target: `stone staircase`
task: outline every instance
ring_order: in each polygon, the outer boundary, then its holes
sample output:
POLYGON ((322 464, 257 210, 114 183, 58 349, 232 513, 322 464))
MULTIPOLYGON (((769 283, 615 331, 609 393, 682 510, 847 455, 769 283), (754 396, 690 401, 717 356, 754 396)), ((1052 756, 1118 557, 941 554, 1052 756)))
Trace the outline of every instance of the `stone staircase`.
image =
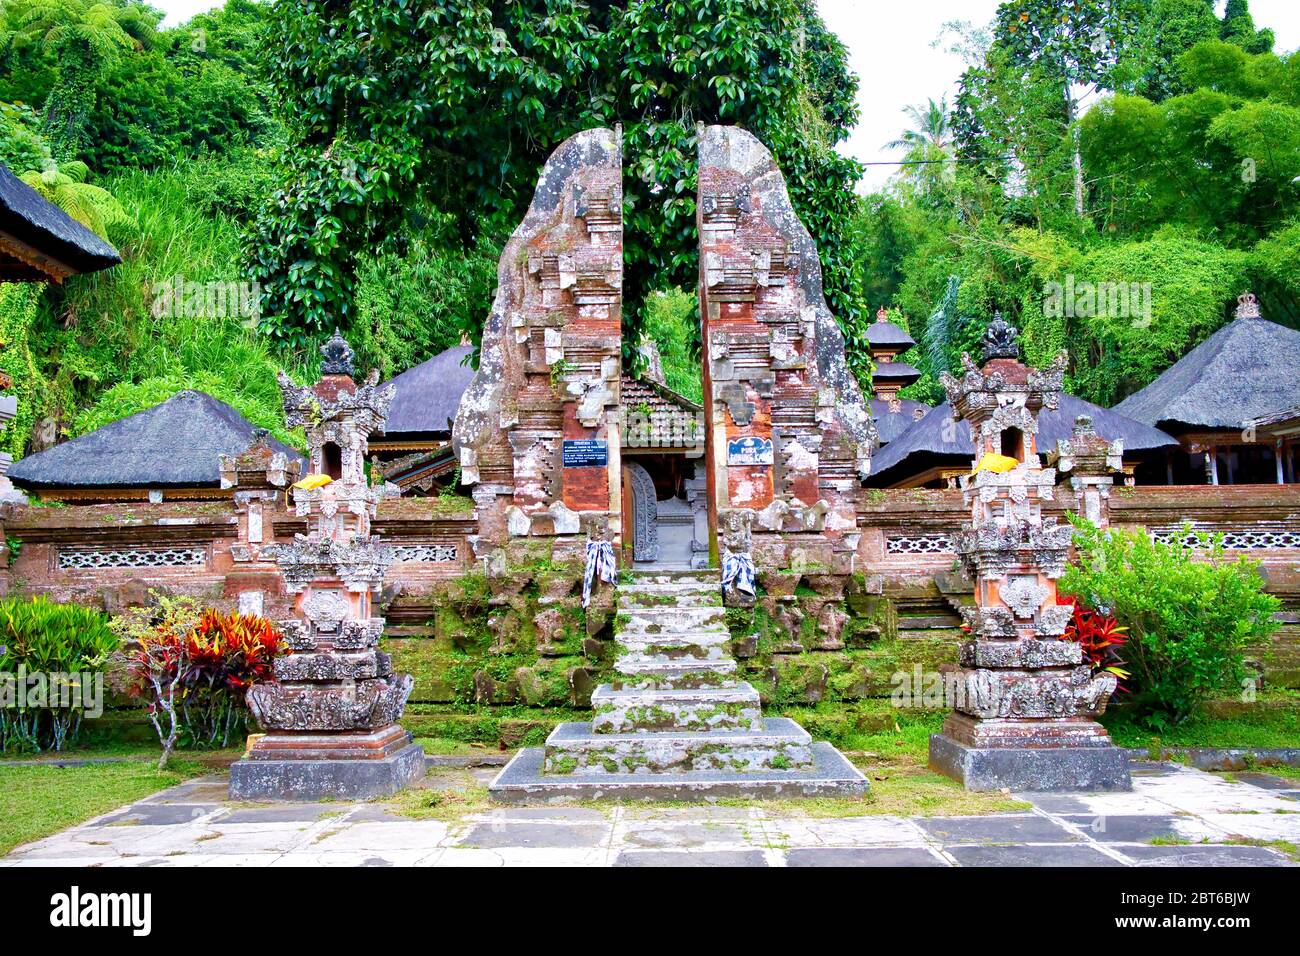
POLYGON ((735 676, 718 570, 639 571, 617 587, 616 679, 593 692, 593 723, 563 723, 554 730, 543 747, 521 751, 489 787, 493 798, 503 802, 528 802, 563 799, 703 799, 726 796, 797 796, 862 794, 867 788, 866 778, 829 744, 812 741, 810 735, 789 718, 762 717, 758 691, 735 676))

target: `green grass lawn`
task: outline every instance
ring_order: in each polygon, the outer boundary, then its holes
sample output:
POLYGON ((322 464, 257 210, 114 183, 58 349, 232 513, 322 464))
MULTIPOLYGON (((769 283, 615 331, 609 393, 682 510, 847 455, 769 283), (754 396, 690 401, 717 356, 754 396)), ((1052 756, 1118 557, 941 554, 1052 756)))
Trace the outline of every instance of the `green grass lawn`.
POLYGON ((211 770, 210 765, 183 757, 173 760, 166 771, 158 772, 152 759, 71 767, 45 766, 6 766, 0 762, 0 854, 5 854, 17 846, 41 838, 211 770))
POLYGON ((1137 724, 1122 711, 1106 714, 1102 720, 1118 746, 1144 748, 1157 746, 1172 747, 1217 748, 1245 747, 1250 748, 1279 748, 1300 746, 1300 707, 1283 708, 1265 707, 1245 711, 1239 715, 1218 717, 1194 716, 1175 726, 1158 732, 1137 724))

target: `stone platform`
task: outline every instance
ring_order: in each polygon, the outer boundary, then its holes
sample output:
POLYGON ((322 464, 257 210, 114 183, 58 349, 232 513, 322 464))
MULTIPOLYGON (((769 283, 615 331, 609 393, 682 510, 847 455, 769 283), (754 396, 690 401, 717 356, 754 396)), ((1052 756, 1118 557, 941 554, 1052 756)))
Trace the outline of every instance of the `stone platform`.
POLYGON ((274 800, 280 801, 365 800, 389 797, 422 778, 426 771, 424 751, 419 745, 410 743, 386 757, 377 759, 245 759, 232 764, 230 775, 230 799, 255 801, 274 800))
MULTIPOLYGON (((663 801, 703 801, 722 798, 753 798, 844 797, 859 796, 868 790, 867 778, 828 742, 810 742, 810 763, 802 769, 779 770, 770 768, 753 771, 715 769, 672 772, 616 774, 600 772, 576 772, 562 775, 544 774, 545 748, 522 749, 491 784, 490 792, 494 802, 520 804, 575 800, 663 801)), ((557 728, 557 732, 566 727, 588 728, 584 724, 567 724, 557 728)))
POLYGON ((617 588, 619 656, 614 680, 593 692, 593 723, 565 723, 555 728, 543 747, 521 751, 490 786, 491 797, 501 802, 545 802, 565 799, 666 800, 703 800, 712 797, 852 796, 868 791, 866 778, 829 744, 814 743, 809 734, 789 718, 762 717, 759 694, 749 683, 735 679, 718 571, 638 571, 617 588))
POLYGON ((1106 742, 1098 745, 1051 748, 1012 747, 978 748, 961 743, 943 734, 934 734, 930 736, 929 764, 931 768, 959 782, 968 790, 993 790, 1008 789, 1025 792, 1078 792, 1127 791, 1132 789, 1128 757, 1125 751, 1106 742))

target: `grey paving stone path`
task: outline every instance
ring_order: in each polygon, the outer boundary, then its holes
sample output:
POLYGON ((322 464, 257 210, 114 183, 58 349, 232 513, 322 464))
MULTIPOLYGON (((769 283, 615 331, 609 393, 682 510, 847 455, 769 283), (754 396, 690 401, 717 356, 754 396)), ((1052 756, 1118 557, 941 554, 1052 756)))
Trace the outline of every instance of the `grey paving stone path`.
MULTIPOLYGON (((670 808, 636 807, 500 807, 472 813, 453 823, 409 819, 384 803, 238 805, 226 800, 226 781, 218 776, 191 781, 11 852, 0 866, 487 866, 532 865, 647 867, 654 866, 772 867, 911 866, 1294 866, 1280 844, 1300 845, 1300 798, 1292 782, 1257 773, 1224 777, 1170 764, 1136 771, 1133 793, 1023 795, 1033 805, 1030 811, 974 817, 811 817, 770 805, 670 808)), ((433 790, 451 787, 435 773, 425 784, 433 790)), ((483 783, 496 772, 488 767, 473 773, 483 783)))

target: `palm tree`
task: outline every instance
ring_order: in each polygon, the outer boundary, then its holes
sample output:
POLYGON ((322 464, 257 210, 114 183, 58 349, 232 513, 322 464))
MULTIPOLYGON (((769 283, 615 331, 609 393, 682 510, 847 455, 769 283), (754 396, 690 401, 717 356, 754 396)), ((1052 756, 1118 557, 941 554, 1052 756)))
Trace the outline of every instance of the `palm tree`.
POLYGON ((904 165, 900 170, 899 177, 912 181, 921 192, 926 193, 934 189, 940 180, 951 177, 953 156, 953 136, 946 94, 937 102, 930 98, 925 105, 909 105, 902 110, 911 121, 911 126, 896 139, 886 144, 887 149, 905 149, 904 165))
POLYGON ((0 27, 5 41, 36 42, 57 64, 57 78, 45 101, 46 130, 53 154, 60 160, 74 157, 85 141, 87 119, 94 104, 98 82, 107 66, 124 50, 142 50, 152 38, 160 13, 134 0, 0 0, 4 22, 0 27))

